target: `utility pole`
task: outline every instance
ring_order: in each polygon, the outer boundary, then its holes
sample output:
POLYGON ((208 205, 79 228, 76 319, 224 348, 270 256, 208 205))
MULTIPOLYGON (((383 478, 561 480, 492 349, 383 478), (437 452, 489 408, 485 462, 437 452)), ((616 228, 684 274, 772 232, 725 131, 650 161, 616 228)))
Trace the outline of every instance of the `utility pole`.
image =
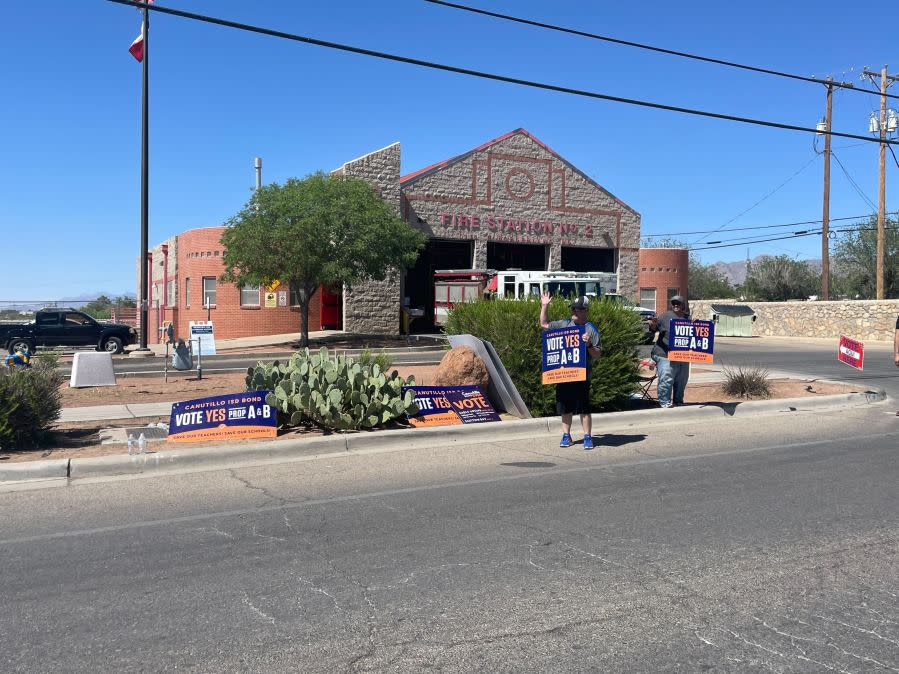
MULTIPOLYGON (((884 258, 885 236, 884 230, 885 210, 885 161, 887 126, 886 101, 886 89, 898 80, 899 78, 888 75, 886 64, 879 73, 880 81, 880 102, 879 131, 880 140, 879 165, 879 183, 878 206, 876 264, 876 299, 884 299, 884 258)), ((867 77, 876 85, 877 83, 874 78, 879 74, 865 68, 862 75, 867 77)))
POLYGON ((824 146, 824 185, 822 219, 822 273, 821 298, 825 301, 829 300, 829 282, 830 274, 829 251, 829 217, 830 195, 830 166, 832 115, 832 100, 833 90, 832 77, 828 75, 827 80, 826 111, 824 129, 825 133, 824 146))
POLYGON ((140 325, 139 350, 142 354, 148 354, 148 313, 149 309, 147 261, 148 251, 148 192, 149 170, 149 133, 148 122, 149 72, 148 68, 149 54, 149 12, 146 6, 142 9, 143 56, 142 61, 142 105, 141 176, 141 252, 140 256, 141 264, 139 309, 140 313, 140 325))

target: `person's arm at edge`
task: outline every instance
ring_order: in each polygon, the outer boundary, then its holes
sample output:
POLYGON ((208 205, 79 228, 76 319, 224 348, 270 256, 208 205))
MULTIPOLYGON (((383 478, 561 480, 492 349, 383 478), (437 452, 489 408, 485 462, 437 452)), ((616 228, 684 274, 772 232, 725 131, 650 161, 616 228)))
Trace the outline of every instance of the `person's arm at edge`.
POLYGON ((899 318, 897 318, 897 325, 896 330, 894 336, 894 362, 897 367, 899 367, 899 318))

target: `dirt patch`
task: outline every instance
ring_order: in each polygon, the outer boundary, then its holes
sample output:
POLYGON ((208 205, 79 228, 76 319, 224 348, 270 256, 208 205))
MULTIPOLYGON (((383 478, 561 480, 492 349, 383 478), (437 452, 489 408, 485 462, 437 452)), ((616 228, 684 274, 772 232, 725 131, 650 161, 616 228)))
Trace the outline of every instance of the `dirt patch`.
MULTIPOLYGON (((102 405, 172 402, 243 391, 245 384, 245 375, 240 372, 206 375, 202 380, 183 377, 170 379, 167 383, 160 377, 120 378, 118 386, 75 389, 70 388, 66 382, 61 388, 62 406, 66 408, 102 405)), ((42 459, 59 459, 120 454, 126 452, 124 444, 101 444, 100 433, 101 429, 139 427, 154 423, 167 423, 170 419, 166 416, 87 422, 60 423, 55 426, 55 431, 46 448, 36 450, 0 454, 0 463, 11 463, 42 459)), ((772 379, 772 399, 821 396, 863 391, 865 387, 808 380, 772 379)), ((724 394, 718 383, 691 383, 686 387, 685 404, 707 404, 737 402, 742 400, 724 394)), ((395 369, 404 377, 414 376, 417 385, 432 385, 437 365, 415 366, 398 365, 395 369)), ((278 440, 319 437, 326 434, 318 429, 293 429, 279 433, 278 440)), ((149 442, 150 451, 171 449, 173 445, 160 441, 149 442)), ((650 408, 658 405, 645 401, 634 401, 633 408, 650 408)), ((223 442, 190 444, 191 448, 213 447, 223 442)), ((259 442, 255 440, 235 440, 227 444, 242 444, 259 442)), ((650 393, 655 396, 655 387, 650 393)))

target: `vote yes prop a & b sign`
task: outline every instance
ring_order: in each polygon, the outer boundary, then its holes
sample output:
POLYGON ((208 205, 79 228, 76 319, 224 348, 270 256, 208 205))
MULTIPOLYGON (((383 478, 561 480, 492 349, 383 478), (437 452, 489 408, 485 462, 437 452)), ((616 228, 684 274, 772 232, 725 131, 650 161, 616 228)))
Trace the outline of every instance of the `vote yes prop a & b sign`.
POLYGON ((480 387, 475 385, 460 385, 458 386, 415 386, 403 387, 403 394, 410 390, 413 394, 415 402, 419 409, 418 414, 409 417, 410 424, 414 426, 438 426, 501 421, 499 416, 480 387))
POLYGON ((276 410, 265 403, 265 397, 270 391, 255 391, 217 396, 174 403, 171 412, 168 442, 201 442, 224 439, 277 438, 276 410))
POLYGON ((587 356, 584 326, 573 326, 548 330, 543 333, 542 356, 542 384, 555 384, 576 381, 585 381, 587 377, 587 356))
POLYGON ((675 362, 700 363, 709 364, 713 362, 714 333, 714 322, 702 320, 684 320, 672 319, 669 326, 668 337, 669 350, 668 359, 675 362))

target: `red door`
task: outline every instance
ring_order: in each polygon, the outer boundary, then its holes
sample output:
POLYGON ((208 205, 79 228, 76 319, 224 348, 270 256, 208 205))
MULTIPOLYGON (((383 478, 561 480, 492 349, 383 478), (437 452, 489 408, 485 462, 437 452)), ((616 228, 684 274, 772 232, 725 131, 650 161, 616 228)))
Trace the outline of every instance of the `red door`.
POLYGON ((342 329, 342 294, 336 293, 325 287, 321 287, 321 329, 342 329))

